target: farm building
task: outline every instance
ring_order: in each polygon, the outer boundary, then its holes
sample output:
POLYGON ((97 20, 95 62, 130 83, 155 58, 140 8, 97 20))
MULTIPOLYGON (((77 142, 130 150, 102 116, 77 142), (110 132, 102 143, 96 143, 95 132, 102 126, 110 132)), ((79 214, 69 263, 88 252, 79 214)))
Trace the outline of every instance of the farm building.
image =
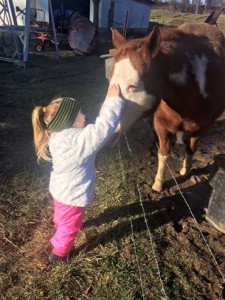
POLYGON ((70 11, 73 13, 77 12, 84 16, 88 18, 98 27, 100 32, 105 32, 110 24, 117 28, 123 28, 127 16, 127 28, 129 29, 145 31, 149 28, 150 6, 155 1, 141 0, 91 0, 75 1, 71 0, 57 1, 52 1, 53 11, 60 13, 61 10, 61 17, 70 11))
MULTIPOLYGON (((150 5, 155 2, 151 1, 124 0, 117 0, 113 1, 100 1, 99 6, 99 12, 98 25, 100 33, 105 31, 110 26, 122 29, 126 26, 128 31, 133 31, 137 32, 146 33, 149 28, 150 9, 150 5)), ((94 5, 91 0, 90 7, 90 20, 94 22, 94 5)))
MULTIPOLYGON (((55 22, 56 23, 61 22, 62 25, 72 14, 76 12, 89 19, 98 27, 99 31, 103 33, 107 31, 108 26, 112 26, 116 28, 123 28, 126 24, 128 29, 144 32, 149 28, 150 9, 150 5, 154 3, 154 1, 140 0, 96 0, 80 0, 76 1, 72 0, 51 0, 55 22)), ((30 0, 31 14, 33 13, 38 21, 42 21, 49 22, 49 0, 30 0)), ((17 21, 18 25, 24 25, 24 16, 20 11, 25 11, 27 0, 13 0, 14 9, 16 10, 17 21)), ((3 5, 5 1, 1 0, 3 5)))
MULTIPOLYGON (((113 27, 119 29, 125 37, 127 33, 138 33, 146 34, 149 28, 150 11, 150 7, 153 1, 149 0, 84 0, 28 0, 0 0, 2 11, 0 11, 0 30, 5 35, 10 34, 14 35, 14 43, 17 43, 15 52, 11 58, 1 57, 2 60, 9 61, 18 62, 17 57, 23 57, 22 61, 25 62, 28 60, 28 52, 30 35, 33 31, 43 43, 37 46, 38 51, 42 51, 44 41, 42 37, 53 42, 58 54, 57 39, 56 33, 68 33, 68 38, 71 48, 75 51, 78 42, 78 52, 81 46, 80 39, 83 44, 91 43, 97 33, 103 38, 109 40, 111 36, 110 28, 113 27), (72 22, 77 20, 77 18, 83 18, 79 24, 74 27, 72 22), (88 42, 82 40, 81 32, 85 29, 84 39, 90 37, 88 42), (51 40, 49 33, 51 30, 51 40), (16 34, 20 38, 15 38, 16 34)), ((4 55, 4 45, 0 45, 4 55)), ((88 48, 84 44, 85 49, 88 48)))
MULTIPOLYGON (((31 10, 31 16, 35 17, 38 21, 42 21, 49 22, 49 12, 48 1, 44 0, 31 0, 30 4, 31 10)), ((24 25, 25 21, 25 17, 23 13, 20 11, 25 11, 26 7, 26 0, 13 0, 14 8, 16 12, 17 20, 18 25, 24 25)))

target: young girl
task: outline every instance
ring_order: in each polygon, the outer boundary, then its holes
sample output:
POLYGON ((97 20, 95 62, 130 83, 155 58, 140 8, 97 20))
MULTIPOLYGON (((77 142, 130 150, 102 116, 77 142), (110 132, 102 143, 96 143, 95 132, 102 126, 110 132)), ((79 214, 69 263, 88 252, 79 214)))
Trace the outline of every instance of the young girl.
POLYGON ((101 110, 94 124, 90 124, 85 127, 85 116, 81 111, 79 102, 72 98, 60 98, 52 101, 48 106, 44 107, 39 106, 34 109, 32 115, 32 120, 34 136, 34 143, 38 159, 52 160, 52 170, 50 180, 49 189, 54 201, 54 220, 55 232, 50 241, 52 246, 52 252, 49 257, 49 261, 52 263, 59 261, 67 260, 74 242, 74 240, 82 225, 85 207, 91 203, 94 197, 95 175, 95 159, 98 152, 109 140, 112 136, 118 124, 122 110, 124 106, 124 101, 120 96, 120 89, 119 85, 113 85, 109 87, 107 95, 101 110))

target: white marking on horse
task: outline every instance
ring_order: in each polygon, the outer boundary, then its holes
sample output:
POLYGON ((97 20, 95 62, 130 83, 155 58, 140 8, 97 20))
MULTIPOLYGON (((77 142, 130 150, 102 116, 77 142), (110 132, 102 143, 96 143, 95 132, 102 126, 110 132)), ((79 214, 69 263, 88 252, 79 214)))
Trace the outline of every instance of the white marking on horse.
POLYGON ((193 72, 196 78, 196 80, 199 86, 200 92, 203 96, 205 99, 208 95, 205 89, 206 83, 206 72, 208 60, 203 54, 201 57, 195 55, 194 59, 192 62, 193 72))
POLYGON ((187 67, 188 66, 184 65, 181 71, 176 73, 169 74, 169 76, 170 80, 180 85, 185 85, 187 81, 187 74, 186 69, 187 71, 187 67))
POLYGON ((144 85, 139 76, 138 72, 133 66, 129 58, 125 58, 116 63, 114 68, 114 72, 110 82, 110 84, 119 83, 123 96, 131 101, 144 106, 149 105, 147 100, 148 100, 149 95, 145 92, 144 85))

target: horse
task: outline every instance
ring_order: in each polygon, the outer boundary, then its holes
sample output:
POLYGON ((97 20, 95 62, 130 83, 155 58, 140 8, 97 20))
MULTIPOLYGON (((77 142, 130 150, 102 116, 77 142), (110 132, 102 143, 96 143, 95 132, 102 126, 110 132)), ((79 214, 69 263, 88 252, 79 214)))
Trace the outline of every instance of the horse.
POLYGON ((154 28, 149 34, 141 38, 125 39, 117 29, 112 28, 112 42, 114 46, 112 65, 108 76, 109 84, 118 83, 126 103, 125 108, 115 134, 114 142, 118 140, 121 133, 126 131, 141 119, 149 115, 153 115, 153 122, 155 131, 158 137, 159 144, 158 151, 158 169, 152 189, 157 192, 161 192, 163 188, 165 168, 174 138, 178 132, 187 132, 189 137, 186 143, 186 152, 180 174, 185 175, 189 174, 192 166, 193 156, 197 149, 199 139, 208 132, 214 122, 223 112, 225 108, 225 40, 223 34, 216 26, 205 23, 198 23, 186 23, 176 28, 154 28))

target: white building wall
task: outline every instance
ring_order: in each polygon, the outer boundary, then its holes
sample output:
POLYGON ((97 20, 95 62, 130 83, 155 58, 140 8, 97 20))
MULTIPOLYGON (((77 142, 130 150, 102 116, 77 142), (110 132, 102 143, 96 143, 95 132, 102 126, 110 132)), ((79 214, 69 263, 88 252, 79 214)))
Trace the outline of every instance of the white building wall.
MULTIPOLYGON (((38 11, 37 9, 37 21, 42 21, 49 22, 49 15, 48 0, 31 0, 31 8, 34 7, 35 7, 38 9, 44 10, 42 11, 38 11), (45 20, 42 19, 45 17, 45 20)), ((22 10, 24 10, 26 6, 26 0, 14 0, 11 2, 13 2, 15 13, 17 17, 17 21, 18 25, 24 25, 25 17, 24 15, 18 12, 16 12, 16 6, 17 6, 22 10)), ((0 25, 2 25, 1 19, 0 21, 0 25)))
POLYGON ((49 22, 49 0, 36 0, 36 8, 42 10, 40 11, 37 10, 37 21, 40 21, 49 22), (44 10, 44 15, 43 13, 44 10), (43 19, 44 17, 44 21, 43 19))
MULTIPOLYGON (((115 5, 114 6, 114 20, 113 27, 117 28, 121 28, 123 27, 126 11, 128 11, 128 28, 133 29, 148 29, 149 25, 150 11, 150 6, 133 0, 114 0, 115 5)), ((107 28, 108 24, 108 13, 111 6, 111 0, 102 0, 99 5, 99 28, 107 28)), ((90 0, 90 19, 93 23, 93 15, 94 9, 92 0, 90 0)))

